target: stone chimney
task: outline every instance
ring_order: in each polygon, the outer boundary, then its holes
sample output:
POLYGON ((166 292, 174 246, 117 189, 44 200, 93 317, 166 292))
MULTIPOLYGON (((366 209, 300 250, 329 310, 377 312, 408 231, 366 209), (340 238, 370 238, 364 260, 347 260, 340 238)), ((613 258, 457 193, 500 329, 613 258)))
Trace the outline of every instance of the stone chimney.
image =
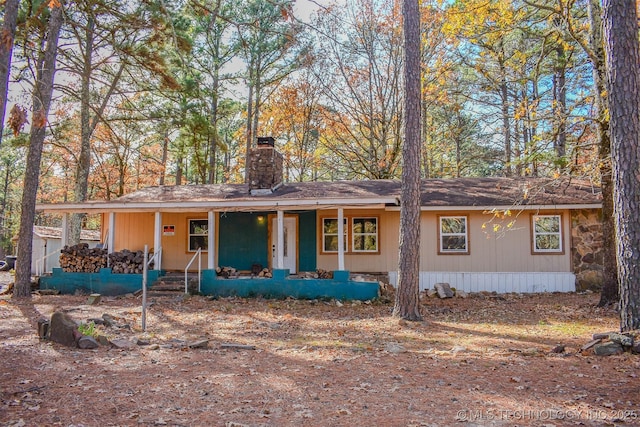
POLYGON ((274 137, 257 137, 257 148, 251 148, 248 156, 249 164, 248 182, 251 195, 265 194, 269 194, 276 190, 283 182, 283 156, 274 149, 274 137))

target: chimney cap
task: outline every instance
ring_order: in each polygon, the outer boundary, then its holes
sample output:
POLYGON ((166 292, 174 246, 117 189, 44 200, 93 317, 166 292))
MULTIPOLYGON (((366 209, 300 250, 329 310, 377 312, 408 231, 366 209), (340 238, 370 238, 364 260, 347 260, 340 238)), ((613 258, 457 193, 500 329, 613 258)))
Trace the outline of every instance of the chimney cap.
POLYGON ((267 137, 257 137, 257 145, 260 147, 268 146, 269 147, 274 147, 275 143, 275 141, 274 137, 269 136, 267 137))

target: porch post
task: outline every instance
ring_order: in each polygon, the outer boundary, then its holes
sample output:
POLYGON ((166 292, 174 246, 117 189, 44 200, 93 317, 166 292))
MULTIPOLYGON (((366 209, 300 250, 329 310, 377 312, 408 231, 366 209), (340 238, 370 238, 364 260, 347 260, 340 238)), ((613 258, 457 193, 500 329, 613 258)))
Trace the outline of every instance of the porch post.
MULTIPOLYGON (((154 235, 154 254, 162 250, 162 213, 158 211, 155 212, 154 235)), ((162 252, 159 257, 154 264, 154 270, 161 270, 162 252)))
POLYGON ((107 240, 107 246, 108 252, 109 254, 114 252, 115 230, 115 212, 109 212, 109 220, 107 240))
POLYGON ((278 231, 277 238, 277 266, 276 264, 277 269, 284 269, 284 212, 281 210, 277 210, 277 227, 278 231))
POLYGON ((339 207, 338 210, 338 270, 342 271, 345 269, 344 256, 344 215, 343 208, 339 207))
POLYGON ((61 232, 61 245, 62 249, 63 247, 68 245, 68 225, 69 215, 68 213, 64 213, 62 217, 61 232))
POLYGON ((208 269, 215 269, 215 251, 216 247, 215 234, 215 229, 216 225, 215 220, 215 211, 208 211, 208 243, 207 266, 208 269))

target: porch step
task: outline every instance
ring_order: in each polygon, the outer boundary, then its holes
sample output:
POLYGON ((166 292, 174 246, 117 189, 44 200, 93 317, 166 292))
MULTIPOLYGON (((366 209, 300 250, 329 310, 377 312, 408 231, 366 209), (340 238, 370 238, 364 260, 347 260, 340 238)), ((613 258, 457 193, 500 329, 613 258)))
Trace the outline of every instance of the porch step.
MULTIPOLYGON (((149 288, 150 292, 166 294, 164 293, 172 294, 177 292, 184 293, 185 288, 184 277, 184 273, 167 273, 167 274, 158 278, 149 288)), ((193 293, 197 292, 198 283, 197 282, 197 275, 193 275, 189 274, 188 277, 189 286, 188 287, 189 293, 193 293)))

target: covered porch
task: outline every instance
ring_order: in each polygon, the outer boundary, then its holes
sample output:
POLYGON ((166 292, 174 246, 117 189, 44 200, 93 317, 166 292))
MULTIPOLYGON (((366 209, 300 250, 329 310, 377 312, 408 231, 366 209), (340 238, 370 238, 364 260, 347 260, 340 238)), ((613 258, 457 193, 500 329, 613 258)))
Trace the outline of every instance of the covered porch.
MULTIPOLYGON (((397 204, 395 197, 352 197, 316 199, 280 198, 274 193, 257 196, 247 196, 247 191, 239 201, 209 196, 210 200, 164 200, 160 197, 135 202, 126 200, 127 196, 112 202, 93 202, 78 204, 40 205, 39 210, 62 215, 62 229, 67 231, 70 213, 96 213, 102 216, 102 242, 108 253, 124 249, 141 250, 146 246, 155 257, 154 263, 149 266, 151 281, 163 276, 168 272, 187 272, 200 277, 200 292, 205 295, 250 297, 255 296, 282 298, 290 297, 303 298, 372 299, 378 296, 378 282, 351 281, 349 270, 345 270, 345 209, 384 209, 389 204, 397 204), (316 271, 319 246, 318 211, 330 211, 337 216, 337 250, 335 257, 338 268, 333 271, 333 279, 313 279, 299 273, 316 271), (219 277, 216 269, 230 265, 240 272, 239 277, 219 277), (273 275, 269 278, 257 277, 254 271, 267 267, 273 275)), ((142 276, 133 274, 114 274, 107 268, 97 273, 68 273, 58 269, 40 277, 40 288, 56 288, 63 292, 72 292, 79 289, 106 295, 133 292, 142 288, 142 276)), ((67 233, 62 233, 62 246, 69 244, 67 233)))

